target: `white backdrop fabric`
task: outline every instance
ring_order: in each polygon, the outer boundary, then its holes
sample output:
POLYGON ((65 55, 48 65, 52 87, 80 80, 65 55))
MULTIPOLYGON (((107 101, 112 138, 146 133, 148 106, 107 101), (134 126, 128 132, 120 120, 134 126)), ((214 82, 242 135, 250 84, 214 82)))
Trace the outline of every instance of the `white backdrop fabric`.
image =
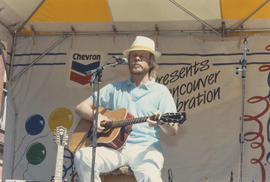
MULTIPOLYGON (((168 181, 168 171, 172 171, 173 181, 198 182, 225 182, 239 179, 240 169, 240 149, 239 136, 241 129, 242 89, 242 73, 236 74, 236 67, 241 68, 240 62, 243 58, 243 40, 238 38, 229 38, 222 40, 214 40, 209 38, 189 35, 177 36, 165 36, 151 37, 157 41, 157 50, 163 53, 158 62, 160 66, 157 81, 167 86, 170 90, 175 100, 179 112, 187 112, 187 119, 181 127, 177 136, 173 137, 161 135, 162 144, 164 149, 165 163, 162 175, 164 181, 168 181)), ((78 83, 70 85, 70 72, 75 71, 75 81, 82 79, 87 79, 87 70, 91 69, 91 59, 87 60, 83 63, 79 63, 70 56, 75 52, 90 54, 98 52, 104 54, 101 58, 101 65, 108 61, 113 61, 112 55, 121 56, 121 52, 130 46, 135 36, 75 36, 67 39, 38 62, 21 77, 15 81, 9 95, 9 100, 13 100, 14 104, 10 104, 6 126, 6 135, 4 159, 4 179, 49 180, 54 174, 57 147, 53 140, 53 129, 59 125, 63 125, 67 128, 70 136, 79 119, 74 112, 75 106, 92 93, 91 87, 84 85, 80 87, 78 83)), ((270 62, 269 35, 252 35, 248 39, 247 69, 245 83, 245 109, 244 136, 243 181, 255 181, 261 182, 270 180, 269 170, 270 160, 269 114, 270 62)), ((52 37, 43 36, 39 37, 20 37, 17 41, 14 69, 14 75, 21 71, 46 49, 49 45, 60 37, 52 37)), ((126 64, 113 68, 109 68, 103 71, 102 86, 113 81, 128 79, 129 75, 126 64)), ((65 149, 64 164, 64 177, 70 179, 72 175, 72 165, 71 154, 65 149)))

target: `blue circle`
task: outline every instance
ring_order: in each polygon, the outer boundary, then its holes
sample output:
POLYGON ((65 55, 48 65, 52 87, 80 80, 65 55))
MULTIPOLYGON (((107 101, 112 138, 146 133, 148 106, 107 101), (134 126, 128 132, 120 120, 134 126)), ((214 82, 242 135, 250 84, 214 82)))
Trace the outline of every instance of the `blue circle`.
POLYGON ((36 114, 31 116, 27 119, 27 120, 25 124, 25 128, 28 134, 31 135, 36 135, 40 133, 41 133, 41 132, 44 128, 45 124, 45 120, 44 119, 41 115, 36 114))

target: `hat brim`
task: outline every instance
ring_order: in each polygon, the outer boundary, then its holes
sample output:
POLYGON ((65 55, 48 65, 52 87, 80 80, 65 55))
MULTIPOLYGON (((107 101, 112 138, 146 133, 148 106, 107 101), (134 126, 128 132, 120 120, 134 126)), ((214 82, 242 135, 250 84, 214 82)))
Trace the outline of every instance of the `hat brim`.
POLYGON ((154 51, 150 49, 142 48, 131 48, 133 49, 128 49, 123 52, 124 57, 128 58, 129 52, 134 51, 140 50, 147 51, 151 53, 155 56, 155 59, 158 59, 161 55, 161 53, 157 51, 154 51))

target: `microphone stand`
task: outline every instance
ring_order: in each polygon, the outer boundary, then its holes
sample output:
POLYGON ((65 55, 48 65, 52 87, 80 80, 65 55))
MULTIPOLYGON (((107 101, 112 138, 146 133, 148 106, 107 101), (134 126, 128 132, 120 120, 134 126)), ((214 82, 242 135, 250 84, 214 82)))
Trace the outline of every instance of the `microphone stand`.
POLYGON ((242 182, 243 168, 243 158, 244 140, 244 115, 245 107, 244 109, 245 103, 245 89, 246 71, 246 67, 247 63, 246 56, 248 51, 249 51, 247 47, 247 38, 245 38, 243 42, 244 46, 243 58, 241 62, 240 60, 240 64, 242 65, 242 69, 236 68, 237 70, 236 74, 238 74, 238 71, 241 71, 242 73, 242 99, 241 116, 241 127, 239 139, 240 145, 240 178, 240 182, 242 182))
POLYGON ((92 160, 91 177, 91 182, 94 182, 94 178, 95 174, 94 175, 95 161, 96 154, 97 138, 97 127, 99 108, 99 102, 100 86, 102 74, 102 69, 97 69, 95 73, 93 73, 91 78, 90 85, 94 86, 93 87, 93 92, 91 93, 95 93, 95 84, 97 84, 97 97, 95 100, 95 94, 93 94, 93 101, 94 99, 96 103, 94 104, 96 107, 96 111, 94 115, 93 113, 92 120, 93 124, 91 129, 88 132, 88 135, 86 136, 90 136, 90 133, 92 129, 93 135, 92 140, 92 160), (96 81, 97 79, 97 83, 96 81))
POLYGON ((100 86, 102 75, 103 70, 110 67, 114 67, 121 64, 125 64, 126 63, 125 61, 121 59, 115 58, 116 60, 116 62, 112 63, 108 63, 103 66, 96 68, 98 69, 91 70, 85 73, 88 75, 88 74, 92 74, 91 80, 90 82, 90 86, 93 86, 93 92, 91 93, 95 93, 95 84, 97 84, 97 97, 95 100, 95 94, 93 94, 93 101, 95 101, 94 105, 96 109, 95 115, 94 113, 92 118, 93 124, 89 131, 87 136, 90 136, 91 134, 90 135, 91 131, 93 135, 92 140, 92 159, 91 178, 91 182, 94 182, 94 178, 95 174, 94 175, 95 163, 96 156, 97 138, 97 128, 98 122, 99 108, 100 86))

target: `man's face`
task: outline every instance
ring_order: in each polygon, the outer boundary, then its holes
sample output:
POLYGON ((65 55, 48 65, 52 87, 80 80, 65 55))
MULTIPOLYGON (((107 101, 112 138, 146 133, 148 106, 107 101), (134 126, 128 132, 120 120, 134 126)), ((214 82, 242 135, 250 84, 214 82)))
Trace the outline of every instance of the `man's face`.
POLYGON ((151 57, 151 53, 147 51, 143 51, 141 50, 139 51, 131 51, 129 54, 129 67, 131 74, 138 75, 144 74, 148 73, 150 69, 152 66, 150 62, 151 57))

